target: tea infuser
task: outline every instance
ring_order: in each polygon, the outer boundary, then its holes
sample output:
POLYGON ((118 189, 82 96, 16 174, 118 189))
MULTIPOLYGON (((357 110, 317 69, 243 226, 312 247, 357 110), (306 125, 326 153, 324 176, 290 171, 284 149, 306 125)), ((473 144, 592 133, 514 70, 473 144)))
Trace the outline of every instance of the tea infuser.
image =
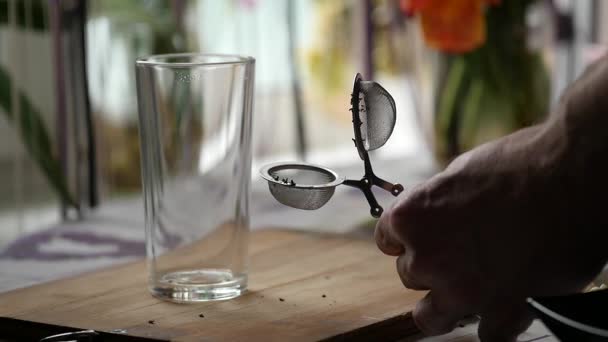
POLYGON ((338 184, 357 188, 363 192, 370 206, 370 212, 373 217, 379 217, 384 210, 378 203, 372 191, 372 186, 377 186, 397 196, 404 190, 403 186, 399 184, 393 184, 380 178, 374 174, 368 152, 382 147, 391 136, 396 122, 396 108, 394 100, 390 94, 376 82, 363 80, 361 75, 357 74, 354 81, 353 91, 351 95, 351 108, 354 133, 354 143, 360 157, 364 163, 364 176, 359 180, 344 179, 331 169, 307 163, 285 162, 276 163, 265 166, 260 171, 263 178, 267 180, 271 194, 282 204, 300 209, 313 210, 320 208, 328 202, 333 195, 338 184))

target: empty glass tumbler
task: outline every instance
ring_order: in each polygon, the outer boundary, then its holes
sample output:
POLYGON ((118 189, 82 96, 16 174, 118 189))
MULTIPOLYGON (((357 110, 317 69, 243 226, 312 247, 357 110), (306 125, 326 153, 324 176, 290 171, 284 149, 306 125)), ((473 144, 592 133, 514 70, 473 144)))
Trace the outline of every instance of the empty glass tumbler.
POLYGON ((137 91, 140 129, 141 157, 145 209, 147 257, 149 272, 149 289, 153 295, 170 301, 187 302, 234 298, 247 288, 247 274, 250 182, 251 176, 251 127, 255 60, 251 57, 193 54, 169 54, 140 58, 136 62, 137 91))

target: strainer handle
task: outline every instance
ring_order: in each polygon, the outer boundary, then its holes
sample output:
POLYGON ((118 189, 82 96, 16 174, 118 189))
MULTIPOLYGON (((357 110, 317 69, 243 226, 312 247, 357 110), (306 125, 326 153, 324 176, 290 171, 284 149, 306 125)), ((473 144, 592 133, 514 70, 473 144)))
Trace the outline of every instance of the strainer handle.
POLYGON ((373 217, 378 218, 382 215, 383 211, 383 209, 377 202, 371 190, 371 188, 364 188, 362 189, 361 189, 365 196, 370 206, 370 213, 373 217))
POLYGON ((383 208, 379 205, 371 189, 372 184, 366 177, 361 180, 346 180, 342 183, 348 186, 357 188, 362 191, 366 198, 370 207, 370 213, 374 218, 379 218, 383 212, 383 208))
POLYGON ((400 184, 396 183, 394 184, 384 180, 374 175, 372 177, 372 183, 377 186, 380 187, 389 192, 395 197, 399 195, 404 189, 404 187, 400 184))

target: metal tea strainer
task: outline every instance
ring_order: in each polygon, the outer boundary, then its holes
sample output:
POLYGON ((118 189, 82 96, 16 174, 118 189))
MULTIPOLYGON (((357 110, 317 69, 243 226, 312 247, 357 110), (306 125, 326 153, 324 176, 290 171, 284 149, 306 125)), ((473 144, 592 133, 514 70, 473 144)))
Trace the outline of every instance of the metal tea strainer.
POLYGON ((356 74, 351 99, 351 108, 354 133, 354 142, 360 157, 364 162, 365 175, 359 180, 344 179, 334 171, 324 167, 306 163, 281 162, 268 165, 261 169, 262 177, 268 181, 270 192, 280 203, 299 209, 312 210, 318 209, 327 203, 333 195, 337 186, 342 184, 360 189, 365 196, 370 206, 370 212, 373 217, 379 217, 384 210, 378 203, 371 189, 375 185, 397 196, 403 191, 403 185, 390 183, 376 176, 373 171, 368 152, 377 149, 385 144, 393 132, 396 120, 396 107, 392 96, 381 86, 377 82, 363 80, 360 74, 356 74))

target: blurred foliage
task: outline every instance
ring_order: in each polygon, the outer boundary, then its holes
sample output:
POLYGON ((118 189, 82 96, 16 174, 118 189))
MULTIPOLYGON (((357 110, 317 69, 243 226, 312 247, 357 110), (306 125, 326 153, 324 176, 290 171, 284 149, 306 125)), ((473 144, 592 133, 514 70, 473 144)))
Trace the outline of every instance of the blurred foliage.
POLYGON ((308 52, 308 64, 313 78, 316 82, 317 88, 322 92, 331 95, 344 92, 344 81, 353 77, 347 71, 353 63, 352 57, 353 49, 352 38, 354 34, 352 31, 352 19, 353 11, 351 3, 345 1, 325 0, 317 0, 315 3, 317 15, 319 18, 319 23, 316 34, 317 40, 315 47, 308 52))
POLYGON ((356 72, 364 72, 360 68, 365 64, 366 58, 370 58, 375 72, 393 75, 401 75, 411 71, 413 63, 413 52, 409 43, 412 33, 406 30, 406 19, 398 8, 398 2, 393 0, 371 0, 371 10, 369 14, 371 21, 371 42, 372 50, 368 56, 361 48, 367 42, 361 41, 365 33, 364 1, 330 0, 315 0, 314 5, 315 15, 317 19, 312 46, 306 52, 305 62, 310 74, 312 86, 306 91, 312 107, 319 106, 321 110, 332 115, 335 120, 347 120, 343 113, 349 100, 348 89, 352 88, 352 81, 356 72))
POLYGON ((371 17, 373 26, 373 42, 374 48, 373 53, 374 67, 377 72, 392 74, 400 74, 412 72, 413 62, 413 51, 411 43, 410 45, 412 32, 407 31, 406 23, 407 19, 399 9, 398 1, 390 0, 373 0, 371 17))
MULTIPOLYGON (((68 205, 75 206, 77 205, 69 191, 65 177, 61 170, 60 164, 54 152, 51 138, 40 113, 23 92, 18 92, 17 97, 20 110, 18 123, 15 119, 13 111, 14 107, 12 92, 13 88, 9 73, 0 64, 0 107, 10 123, 18 127, 21 140, 28 153, 59 197, 68 205)), ((17 28, 21 30, 47 31, 46 11, 45 7, 47 2, 43 0, 31 1, 26 7, 26 1, 16 1, 16 20, 17 28)), ((9 5, 7 0, 0 0, 0 26, 5 26, 9 24, 9 5)))
MULTIPOLYGON (((26 1, 15 1, 16 6, 16 21, 17 27, 22 29, 26 27, 26 19, 31 19, 31 22, 27 22, 27 29, 38 31, 46 30, 46 12, 45 8, 47 1, 41 0, 31 0, 28 5, 26 1), (26 13, 29 9, 29 13, 27 16, 26 13), (27 18, 29 14, 30 18, 27 18)), ((8 25, 9 21, 9 0, 0 0, 0 25, 8 25)))
MULTIPOLYGON (((307 62, 313 78, 325 93, 331 94, 342 93, 348 83, 352 82, 351 70, 362 61, 365 56, 361 56, 359 52, 354 50, 357 44, 364 43, 355 41, 363 32, 365 24, 361 18, 355 18, 355 6, 360 5, 364 2, 359 2, 339 0, 315 0, 315 7, 319 22, 315 32, 316 44, 308 53, 307 62)), ((407 72, 412 63, 410 46, 406 43, 407 39, 407 33, 405 29, 405 19, 398 9, 396 1, 388 0, 373 0, 371 11, 373 49, 372 56, 375 71, 396 74, 407 72)))
POLYGON ((52 143, 50 137, 39 112, 22 92, 17 95, 20 109, 18 124, 16 121, 12 111, 13 107, 11 89, 11 81, 7 72, 0 67, 0 107, 6 115, 7 119, 14 125, 18 125, 21 139, 28 153, 41 170, 53 188, 66 204, 73 206, 77 205, 68 190, 66 181, 61 170, 59 162, 52 150, 52 143))
POLYGON ((439 86, 435 115, 436 153, 440 162, 448 162, 457 155, 484 142, 538 122, 547 113, 550 96, 550 79, 540 51, 529 48, 526 15, 534 0, 511 0, 488 8, 486 12, 487 32, 486 42, 479 48, 467 53, 459 54, 441 54, 444 68, 439 86))
MULTIPOLYGON (((153 50, 148 53, 152 54, 169 53, 183 51, 185 48, 184 34, 182 25, 176 21, 175 5, 184 1, 148 0, 131 1, 115 0, 103 0, 101 1, 91 1, 90 18, 105 17, 111 19, 119 19, 123 22, 144 24, 147 29, 151 31, 154 38, 153 50)), ((131 29, 128 25, 124 29, 131 29)))
MULTIPOLYGON (((184 52, 190 49, 196 51, 192 41, 187 41, 185 29, 179 19, 187 7, 179 7, 191 5, 190 1, 141 0, 133 1, 111 0, 90 1, 90 19, 106 18, 113 24, 112 39, 132 36, 128 31, 133 29, 135 23, 145 28, 153 41, 143 54, 150 55, 184 52)), ((100 168, 108 192, 115 194, 128 193, 139 190, 141 186, 140 152, 136 110, 127 114, 133 120, 125 120, 118 122, 108 119, 109 115, 94 108, 95 125, 102 147, 100 168)), ((182 135, 191 133, 193 142, 201 139, 200 122, 193 123, 198 118, 192 117, 190 100, 188 89, 178 89, 174 86, 171 90, 170 102, 160 99, 160 112, 162 116, 163 133, 169 136, 163 136, 164 155, 170 173, 172 168, 178 162, 177 147, 182 142, 178 140, 182 135), (191 123, 192 127, 185 127, 191 123)), ((142 51, 141 47, 135 45, 142 43, 136 39, 128 42, 126 48, 132 51, 142 51)), ((127 98, 123 101, 136 102, 135 98, 127 98)), ((136 87, 135 82, 129 86, 136 87)))

